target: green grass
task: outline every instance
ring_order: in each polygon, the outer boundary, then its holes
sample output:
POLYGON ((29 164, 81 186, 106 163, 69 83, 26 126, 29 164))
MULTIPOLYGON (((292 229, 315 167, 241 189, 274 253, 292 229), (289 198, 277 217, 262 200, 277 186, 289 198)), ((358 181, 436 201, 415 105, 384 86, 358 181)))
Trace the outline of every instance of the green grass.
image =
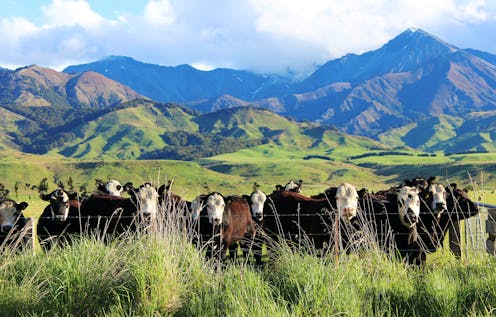
POLYGON ((131 236, 105 245, 94 237, 77 239, 69 246, 54 249, 47 253, 29 251, 17 255, 5 254, 0 258, 0 310, 4 316, 82 316, 262 316, 489 316, 496 308, 496 258, 481 253, 462 261, 447 256, 443 262, 429 262, 424 269, 407 268, 398 260, 389 258, 385 254, 369 251, 359 254, 319 257, 293 250, 281 243, 263 270, 241 263, 227 263, 221 271, 215 263, 205 260, 183 235, 167 231, 151 236, 131 236))

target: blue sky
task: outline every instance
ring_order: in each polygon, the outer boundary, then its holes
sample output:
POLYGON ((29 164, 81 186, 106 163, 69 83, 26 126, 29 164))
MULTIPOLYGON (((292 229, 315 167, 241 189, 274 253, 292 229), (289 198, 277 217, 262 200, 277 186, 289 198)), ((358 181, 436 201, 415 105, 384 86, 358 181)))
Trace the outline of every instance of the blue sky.
POLYGON ((421 28, 447 42, 463 48, 469 47, 496 54, 496 0, 253 0, 0 0, 0 66, 12 69, 26 65, 35 64, 60 70, 69 65, 91 62, 109 55, 124 55, 146 62, 170 66, 189 64, 204 70, 220 67, 243 69, 264 73, 308 72, 327 61, 351 53, 359 54, 379 47, 409 27, 421 28))

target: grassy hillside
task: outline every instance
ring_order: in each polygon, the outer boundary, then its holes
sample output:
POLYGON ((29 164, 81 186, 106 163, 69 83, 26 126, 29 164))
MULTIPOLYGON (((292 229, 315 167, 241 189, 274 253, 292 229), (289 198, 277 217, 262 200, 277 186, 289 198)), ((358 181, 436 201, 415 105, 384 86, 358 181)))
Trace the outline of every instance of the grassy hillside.
POLYGON ((440 116, 418 121, 408 125, 392 129, 378 135, 378 139, 382 142, 394 146, 406 145, 413 148, 430 152, 441 151, 445 153, 454 153, 470 151, 487 152, 496 152, 496 112, 492 111, 490 112, 474 112, 467 115, 464 118, 445 115, 440 116))

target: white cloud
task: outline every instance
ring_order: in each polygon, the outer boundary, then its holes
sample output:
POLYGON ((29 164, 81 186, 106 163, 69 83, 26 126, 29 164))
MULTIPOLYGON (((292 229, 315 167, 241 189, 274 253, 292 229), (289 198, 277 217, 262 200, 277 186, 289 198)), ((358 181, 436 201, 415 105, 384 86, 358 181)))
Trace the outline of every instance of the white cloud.
POLYGON ((79 26, 88 29, 99 29, 107 20, 92 10, 88 2, 84 0, 54 0, 51 4, 41 7, 45 21, 44 28, 53 28, 67 26, 79 26))
POLYGON ((126 12, 126 7, 119 7, 119 15, 112 21, 94 10, 90 5, 94 0, 53 0, 41 8, 41 16, 30 21, 22 17, 16 17, 0 20, 0 34, 4 47, 0 59, 0 65, 22 65, 35 63, 60 69, 63 64, 94 61, 108 55, 126 55, 142 61, 166 65, 192 64, 201 69, 224 67, 253 70, 262 72, 307 71, 316 65, 348 53, 360 53, 377 48, 393 37, 409 27, 421 28, 455 45, 482 49, 496 53, 496 34, 495 29, 496 1, 472 0, 304 0, 151 0, 145 3, 142 11, 126 12))
POLYGON ((145 18, 149 23, 156 24, 170 24, 174 22, 174 16, 172 8, 168 0, 151 0, 145 7, 144 14, 145 18))

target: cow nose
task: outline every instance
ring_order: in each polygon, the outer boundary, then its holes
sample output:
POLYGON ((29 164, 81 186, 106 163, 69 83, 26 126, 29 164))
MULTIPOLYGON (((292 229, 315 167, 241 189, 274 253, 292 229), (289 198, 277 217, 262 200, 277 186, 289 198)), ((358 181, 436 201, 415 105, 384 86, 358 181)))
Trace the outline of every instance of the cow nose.
POLYGON ((436 210, 438 211, 442 211, 446 208, 444 203, 437 203, 436 206, 436 210))
POLYGON ((354 211, 354 208, 350 207, 345 207, 343 211, 345 216, 349 217, 353 215, 354 211))
POLYGON ((256 212, 256 217, 260 219, 263 217, 263 213, 261 212, 256 212))
POLYGON ((416 223, 417 221, 417 215, 412 211, 414 210, 409 209, 407 212, 406 216, 407 216, 410 221, 410 223, 416 223))

